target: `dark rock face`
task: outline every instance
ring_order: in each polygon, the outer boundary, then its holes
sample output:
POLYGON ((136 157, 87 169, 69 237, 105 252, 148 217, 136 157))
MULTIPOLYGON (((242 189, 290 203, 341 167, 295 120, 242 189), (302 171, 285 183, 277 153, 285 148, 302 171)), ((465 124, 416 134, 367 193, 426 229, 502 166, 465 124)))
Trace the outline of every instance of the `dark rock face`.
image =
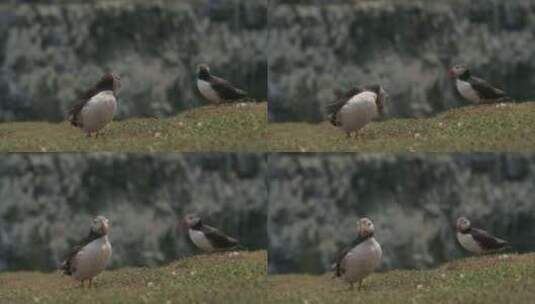
POLYGON ((0 160, 0 270, 54 270, 71 245, 87 235, 92 217, 101 214, 109 218, 111 226, 110 238, 113 248, 112 267, 120 267, 128 265, 153 265, 168 262, 191 254, 195 251, 186 234, 177 228, 177 220, 187 213, 195 212, 203 216, 207 224, 214 226, 239 239, 246 248, 253 250, 267 247, 266 220, 267 216, 266 157, 260 154, 196 154, 146 156, 138 155, 83 154, 41 155, 4 155, 0 160))
POLYGON ((327 1, 314 1, 315 5, 304 5, 305 1, 280 1, 272 3, 269 8, 269 25, 270 37, 268 58, 269 66, 270 121, 304 120, 318 121, 324 118, 323 108, 329 102, 334 100, 334 90, 346 89, 357 84, 382 83, 392 98, 386 110, 391 117, 421 117, 464 104, 461 97, 454 91, 453 82, 447 76, 447 69, 455 64, 463 62, 469 64, 473 73, 504 89, 514 98, 521 101, 532 99, 535 82, 535 28, 535 0, 485 0, 481 1, 461 0, 433 1, 417 0, 403 1, 389 0, 365 1, 336 1, 336 4, 324 5, 327 1))
POLYGON ((249 92, 252 97, 265 100, 267 93, 267 64, 265 54, 267 39, 267 15, 266 4, 261 1, 250 1, 241 0, 232 2, 214 1, 169 1, 154 3, 150 1, 73 1, 62 4, 39 4, 35 1, 30 1, 26 4, 0 4, 0 121, 37 119, 57 121, 63 119, 65 111, 74 103, 81 92, 94 84, 106 70, 111 70, 120 75, 122 82, 119 98, 118 117, 171 115, 183 109, 196 106, 202 103, 195 85, 196 64, 209 63, 214 73, 229 80, 249 92))
POLYGON ((535 227, 531 224, 535 219, 535 202, 532 195, 535 190, 535 156, 499 154, 469 154, 404 156, 335 154, 318 154, 314 155, 270 155, 268 163, 270 172, 268 225, 269 245, 269 269, 270 273, 299 272, 321 273, 329 270, 338 253, 356 237, 356 222, 359 217, 368 216, 375 222, 376 237, 382 245, 384 254, 382 269, 431 267, 468 254, 458 245, 455 235, 455 222, 458 216, 467 216, 473 224, 509 241, 517 252, 533 251, 535 247, 535 227))

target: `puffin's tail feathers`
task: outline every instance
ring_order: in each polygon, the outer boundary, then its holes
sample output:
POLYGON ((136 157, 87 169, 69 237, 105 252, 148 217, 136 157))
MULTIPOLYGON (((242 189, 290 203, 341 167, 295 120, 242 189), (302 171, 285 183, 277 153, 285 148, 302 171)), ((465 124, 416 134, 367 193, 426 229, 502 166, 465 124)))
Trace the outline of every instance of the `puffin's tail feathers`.
POLYGON ((68 276, 72 275, 71 265, 70 264, 70 260, 64 260, 59 267, 59 269, 64 275, 68 275, 68 276))
POLYGON ((338 114, 338 112, 342 107, 345 103, 346 102, 341 102, 340 98, 339 100, 336 101, 327 105, 325 108, 329 121, 333 126, 340 126, 340 123, 337 118, 338 114))
POLYGON ((500 103, 510 102, 514 102, 516 101, 512 98, 508 96, 505 96, 500 98, 496 101, 500 103))
POLYGON ((248 251, 248 248, 240 244, 237 244, 234 248, 234 250, 237 250, 248 251))
POLYGON ((241 98, 245 98, 248 97, 248 92, 241 89, 236 89, 237 94, 240 95, 241 98))
POLYGON ((76 116, 71 113, 68 113, 66 118, 72 126, 76 127, 80 127, 78 123, 76 118, 74 117, 76 116))
POLYGON ((329 114, 328 116, 329 118, 329 122, 334 126, 340 126, 340 122, 337 120, 337 116, 334 112, 333 114, 329 114))
POLYGON ((78 104, 76 105, 70 109, 68 111, 66 114, 66 120, 68 120, 72 126, 81 128, 82 126, 81 120, 79 118, 80 113, 82 109, 83 105, 78 104))
POLYGON ((503 246, 498 250, 501 251, 510 251, 514 249, 510 243, 508 241, 502 240, 501 245, 503 246))

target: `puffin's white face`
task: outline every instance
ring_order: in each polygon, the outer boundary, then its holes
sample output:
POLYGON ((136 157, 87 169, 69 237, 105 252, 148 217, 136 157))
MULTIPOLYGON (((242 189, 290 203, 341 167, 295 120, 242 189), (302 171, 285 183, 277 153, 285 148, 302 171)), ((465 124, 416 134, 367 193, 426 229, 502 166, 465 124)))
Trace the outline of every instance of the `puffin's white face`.
POLYGON ((185 227, 189 229, 190 227, 194 226, 199 223, 200 219, 200 217, 194 214, 190 214, 185 216, 183 222, 185 225, 185 227))
POLYGON ((460 65, 456 65, 449 70, 449 73, 450 77, 455 78, 456 78, 463 74, 468 70, 468 66, 464 64, 458 64, 460 65))
POLYGON ((366 237, 374 233, 374 226, 372 222, 369 218, 365 217, 366 218, 361 218, 358 222, 358 235, 361 237, 366 237))
POLYGON ((470 228, 471 224, 469 220, 468 219, 464 217, 459 217, 456 224, 458 232, 459 231, 464 231, 470 228))
POLYGON ((107 235, 109 230, 109 223, 108 219, 103 216, 98 216, 94 218, 92 222, 91 229, 94 233, 96 233, 100 235, 107 235))

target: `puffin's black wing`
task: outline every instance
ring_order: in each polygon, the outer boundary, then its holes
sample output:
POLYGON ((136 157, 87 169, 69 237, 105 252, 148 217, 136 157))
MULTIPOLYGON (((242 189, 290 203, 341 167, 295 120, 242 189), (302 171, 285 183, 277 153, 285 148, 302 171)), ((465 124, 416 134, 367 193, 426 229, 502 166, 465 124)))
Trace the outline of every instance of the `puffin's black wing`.
POLYGON ((349 251, 367 239, 365 238, 358 238, 353 241, 351 245, 345 248, 341 251, 337 257, 335 267, 335 272, 334 277, 338 277, 342 276, 345 272, 345 270, 343 266, 343 261, 349 251))
POLYGON ((337 114, 344 105, 348 102, 350 98, 364 91, 363 89, 358 87, 353 87, 355 88, 352 88, 346 92, 341 94, 337 94, 337 100, 331 103, 326 106, 326 111, 328 115, 331 124, 335 126, 339 126, 340 123, 336 120, 336 118, 337 114))
POLYGON ((352 248, 351 246, 344 248, 339 254, 337 257, 335 266, 334 270, 335 270, 334 276, 337 277, 338 277, 342 276, 345 272, 345 270, 343 266, 343 261, 347 254, 352 248))
POLYGON ((213 227, 206 225, 202 225, 201 231, 216 249, 230 249, 238 246, 239 242, 235 239, 226 235, 217 229, 213 227))
POLYGON ((215 76, 211 76, 210 83, 212 87, 219 95, 223 100, 235 100, 244 98, 247 96, 247 92, 237 88, 227 81, 221 78, 215 76))
POLYGON ((79 119, 79 115, 81 111, 85 105, 88 101, 89 100, 82 100, 74 105, 68 112, 67 115, 68 119, 71 124, 72 125, 76 127, 84 127, 79 119))
POLYGON ((502 98, 507 97, 504 91, 501 90, 494 87, 486 81, 482 79, 475 77, 471 77, 468 81, 470 84, 474 89, 476 91, 480 98, 485 99, 498 99, 502 98))
POLYGON ((75 103, 73 107, 68 110, 67 114, 67 118, 71 124, 72 125, 78 127, 82 127, 81 122, 79 118, 80 113, 84 107, 91 98, 98 93, 98 89, 97 85, 81 94, 77 103, 75 103))
POLYGON ((75 246, 71 248, 71 250, 67 256, 65 257, 63 262, 60 267, 61 271, 62 269, 65 275, 71 275, 75 270, 73 266, 73 261, 76 256, 81 249, 94 240, 102 236, 98 234, 91 231, 87 237, 85 238, 75 246))
POLYGON ((508 246, 508 242, 504 240, 495 237, 483 230, 472 228, 469 232, 479 245, 486 250, 497 250, 502 249, 508 246))

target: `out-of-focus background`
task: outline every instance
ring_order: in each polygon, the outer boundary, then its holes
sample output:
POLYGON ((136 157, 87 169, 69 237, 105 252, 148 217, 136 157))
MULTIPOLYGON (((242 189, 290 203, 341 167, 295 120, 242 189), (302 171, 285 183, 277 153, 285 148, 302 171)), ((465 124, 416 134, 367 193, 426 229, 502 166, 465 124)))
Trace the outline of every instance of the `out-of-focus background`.
POLYGON ((444 0, 438 1, 416 0, 370 0, 308 1, 276 0, 269 3, 269 25, 270 37, 268 57, 269 65, 269 121, 303 121, 318 122, 325 118, 324 106, 335 99, 334 91, 360 84, 382 83, 391 97, 391 103, 386 106, 387 115, 391 117, 422 117, 432 115, 443 110, 462 105, 464 101, 454 91, 453 82, 447 76, 447 69, 455 64, 463 62, 470 65, 474 75, 482 77, 498 87, 504 88, 512 97, 520 101, 534 100, 535 90, 535 0, 444 0))
POLYGON ((217 227, 240 240, 244 247, 251 250, 267 249, 266 220, 267 216, 266 159, 264 154, 209 154, 196 153, 172 155, 98 154, 50 154, 46 155, 28 154, 3 155, 0 161, 0 270, 32 270, 51 271, 55 269, 62 258, 76 242, 87 236, 92 217, 99 214, 107 216, 111 223, 110 239, 113 249, 111 268, 127 266, 151 266, 166 263, 197 252, 184 232, 177 229, 177 220, 187 213, 195 212, 201 215, 207 224, 217 227))
POLYGON ((410 269, 428 268, 468 255, 457 243, 455 235, 455 222, 458 216, 467 216, 475 227, 480 227, 511 242, 513 249, 521 253, 535 250, 535 202, 533 195, 535 188, 535 157, 517 154, 475 154, 392 155, 348 154, 270 155, 268 163, 270 170, 268 226, 269 244, 269 273, 301 272, 312 273, 322 273, 329 270, 338 253, 356 238, 356 222, 359 217, 368 216, 374 221, 377 239, 383 247, 382 270, 405 268, 410 269))
POLYGON ((264 0, 165 0, 156 1, 128 0, 27 0, 15 1, 0 2, 0 121, 25 120, 39 120, 58 121, 63 119, 66 111, 77 99, 78 94, 90 87, 108 70, 114 71, 121 77, 122 85, 119 96, 118 118, 156 116, 168 116, 203 103, 195 88, 196 66, 201 63, 209 63, 214 74, 227 79, 248 92, 254 99, 265 100, 267 95, 267 65, 265 52, 267 44, 267 6, 264 0))

